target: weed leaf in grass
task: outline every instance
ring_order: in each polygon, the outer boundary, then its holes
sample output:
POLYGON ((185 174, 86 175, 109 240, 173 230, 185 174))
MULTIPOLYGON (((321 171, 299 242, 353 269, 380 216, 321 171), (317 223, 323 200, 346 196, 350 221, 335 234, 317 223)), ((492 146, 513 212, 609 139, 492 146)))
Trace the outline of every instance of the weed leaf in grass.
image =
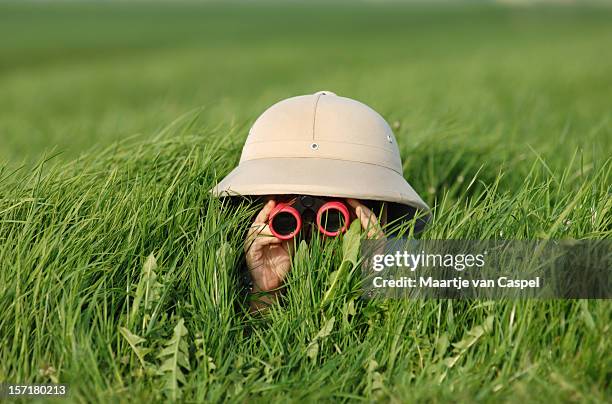
POLYGON ((322 339, 330 335, 334 325, 335 321, 335 317, 332 317, 326 321, 324 325, 314 338, 316 339, 322 339))
POLYGON ((448 335, 445 333, 441 335, 437 339, 435 347, 436 356, 439 360, 443 357, 447 350, 450 344, 449 342, 448 335))
POLYGON ((157 268, 157 261, 154 254, 150 254, 143 265, 142 273, 137 286, 129 321, 130 328, 142 317, 142 330, 146 328, 146 323, 150 317, 150 312, 154 304, 158 302, 161 294, 162 285, 157 280, 158 277, 155 271, 157 268))
POLYGON ((355 219, 351 224, 343 239, 343 243, 342 247, 343 251, 343 264, 346 262, 351 263, 354 267, 357 263, 360 245, 360 241, 361 223, 359 219, 355 219))
POLYGON ((335 317, 333 316, 327 320, 323 326, 315 336, 309 344, 306 350, 307 356, 314 361, 317 358, 319 350, 319 341, 322 340, 331 334, 335 321, 335 317))
POLYGON ((330 285, 323 298, 321 304, 324 307, 333 300, 333 298, 337 293, 339 281, 343 278, 345 273, 348 269, 357 265, 360 243, 360 236, 361 224, 359 219, 353 221, 345 235, 344 235, 342 247, 343 253, 343 259, 338 269, 330 274, 329 283, 330 285))
POLYGON ((174 329, 172 338, 165 344, 165 348, 158 354, 158 358, 164 360, 159 369, 160 374, 164 379, 164 390, 168 398, 175 400, 180 399, 181 392, 179 388, 179 382, 184 385, 186 381, 182 369, 190 370, 189 359, 188 345, 185 339, 189 331, 185 328, 183 319, 179 318, 177 324, 174 329))
POLYGON ((145 339, 139 336, 132 333, 125 327, 120 327, 119 330, 121 334, 128 343, 137 357, 141 364, 143 369, 147 369, 148 364, 144 359, 146 355, 153 350, 139 345, 147 341, 145 339))
POLYGON ((294 255, 293 261, 298 262, 298 263, 303 264, 309 261, 309 256, 308 245, 305 240, 301 240, 297 249, 294 255))
POLYGON ((318 355, 319 349, 319 343, 316 341, 312 341, 307 347, 306 352, 307 356, 314 362, 316 359, 318 355))
POLYGON ((490 333, 493 329, 494 316, 488 316, 482 325, 478 325, 466 332, 467 335, 460 341, 452 344, 455 349, 455 356, 447 358, 444 361, 447 367, 452 368, 466 351, 475 344, 485 335, 490 333))
POLYGON ((378 363, 375 359, 371 358, 367 363, 366 368, 367 379, 366 377, 367 384, 366 388, 368 395, 372 396, 376 392, 384 388, 384 378, 382 374, 378 371, 379 367, 378 363))
POLYGON ((207 377, 212 378, 214 374, 215 369, 217 368, 212 357, 208 356, 205 341, 201 334, 197 334, 194 342, 196 347, 195 354, 196 359, 200 365, 199 364, 199 368, 203 367, 205 369, 207 377))

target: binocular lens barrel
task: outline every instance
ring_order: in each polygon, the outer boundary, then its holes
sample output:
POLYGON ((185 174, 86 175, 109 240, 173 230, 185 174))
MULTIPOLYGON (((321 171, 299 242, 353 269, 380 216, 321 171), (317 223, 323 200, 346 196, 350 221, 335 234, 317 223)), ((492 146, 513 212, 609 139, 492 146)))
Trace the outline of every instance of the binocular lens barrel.
POLYGON ((288 240, 292 238, 300 231, 302 224, 302 220, 298 211, 292 206, 285 204, 279 204, 270 215, 270 220, 269 224, 270 230, 274 236, 282 240, 288 240))
POLYGON ((324 234, 331 237, 336 236, 348 228, 349 214, 348 210, 344 204, 339 202, 329 202, 321 207, 317 215, 317 223, 320 231, 324 234))
POLYGON ((288 211, 281 211, 274 216, 272 222, 272 227, 276 233, 282 236, 289 236, 297 230, 298 225, 298 221, 296 217, 292 213, 288 211))

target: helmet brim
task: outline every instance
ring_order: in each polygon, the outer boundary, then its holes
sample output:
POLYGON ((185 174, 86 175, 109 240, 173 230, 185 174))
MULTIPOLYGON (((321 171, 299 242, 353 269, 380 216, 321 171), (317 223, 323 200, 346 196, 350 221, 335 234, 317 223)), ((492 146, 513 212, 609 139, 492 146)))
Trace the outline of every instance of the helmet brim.
POLYGON ((418 211, 425 212, 429 211, 429 207, 399 173, 386 167, 360 162, 330 159, 310 158, 276 158, 272 159, 258 159, 243 161, 210 191, 217 196, 238 196, 283 195, 294 194, 371 200, 389 202, 400 205, 398 211, 402 211, 401 206, 413 209, 403 209, 414 213, 418 211))

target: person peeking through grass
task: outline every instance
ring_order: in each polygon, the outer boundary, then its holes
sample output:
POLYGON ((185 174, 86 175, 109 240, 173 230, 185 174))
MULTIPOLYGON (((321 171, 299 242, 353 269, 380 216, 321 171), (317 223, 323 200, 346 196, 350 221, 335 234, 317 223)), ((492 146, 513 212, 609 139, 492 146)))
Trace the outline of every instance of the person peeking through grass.
POLYGON ((386 221, 384 209, 381 209, 382 216, 380 221, 372 210, 360 201, 350 198, 346 199, 346 204, 340 201, 327 202, 310 196, 303 196, 289 199, 289 203, 276 201, 288 200, 282 196, 267 197, 263 207, 258 213, 248 231, 244 246, 246 264, 250 278, 250 293, 258 298, 251 299, 251 310, 258 311, 274 302, 286 276, 290 269, 295 244, 292 239, 300 232, 320 231, 324 236, 334 237, 346 231, 352 220, 358 219, 367 238, 376 239, 384 237, 383 227, 386 221), (294 206, 301 210, 304 204, 309 205, 311 201, 316 210, 309 210, 298 211, 294 206))
POLYGON ((256 310, 274 301, 274 297, 290 269, 293 252, 293 238, 301 232, 311 232, 313 228, 327 238, 335 237, 346 231, 352 220, 359 219, 365 236, 371 238, 383 237, 383 225, 412 221, 415 233, 421 230, 427 222, 429 208, 403 177, 403 167, 394 134, 384 118, 365 104, 327 91, 321 91, 314 94, 294 97, 278 102, 266 110, 255 122, 251 128, 242 151, 239 165, 212 190, 213 194, 221 197, 244 196, 264 197, 264 204, 250 227, 245 240, 245 257, 253 292, 264 294, 264 298, 252 301, 251 307, 256 310), (380 219, 372 210, 375 205, 380 206, 380 219))

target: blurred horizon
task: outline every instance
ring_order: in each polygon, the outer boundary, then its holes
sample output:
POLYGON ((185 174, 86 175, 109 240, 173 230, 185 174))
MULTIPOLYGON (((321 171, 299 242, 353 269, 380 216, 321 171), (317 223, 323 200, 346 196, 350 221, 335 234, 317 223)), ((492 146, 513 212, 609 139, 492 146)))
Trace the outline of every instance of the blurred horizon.
MULTIPOLYGON (((500 4, 495 1, 440 2, 368 1, 354 3, 256 2, 78 1, 42 2, 0 2, 0 164, 35 160, 51 149, 61 153, 62 159, 70 159, 93 147, 103 146, 137 133, 146 138, 189 111, 202 109, 202 120, 207 127, 248 124, 270 104, 284 98, 325 89, 363 101, 381 112, 388 120, 404 122, 414 140, 433 134, 440 137, 452 130, 499 133, 564 133, 575 141, 594 125, 607 131, 609 115, 606 108, 611 61, 606 54, 612 40, 611 9, 599 2, 529 2, 532 6, 500 4)), ((608 142, 597 148, 606 153, 608 142)))

